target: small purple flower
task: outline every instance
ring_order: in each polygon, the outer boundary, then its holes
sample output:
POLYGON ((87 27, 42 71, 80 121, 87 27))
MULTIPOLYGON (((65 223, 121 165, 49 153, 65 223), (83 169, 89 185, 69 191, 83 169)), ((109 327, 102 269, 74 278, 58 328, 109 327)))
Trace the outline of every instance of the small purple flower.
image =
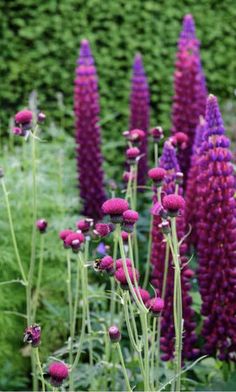
POLYGON ((69 375, 69 371, 68 367, 65 363, 59 362, 54 362, 49 365, 48 372, 50 376, 50 384, 55 387, 60 387, 65 379, 67 379, 69 375))
POLYGON ((46 117, 46 115, 42 112, 40 112, 37 117, 38 123, 43 123, 45 121, 46 117))
POLYGON ((37 347, 40 345, 41 339, 41 328, 39 325, 35 324, 30 326, 25 329, 23 341, 32 345, 32 347, 37 347))
POLYGON ((36 226, 37 228, 40 233, 45 233, 48 225, 48 222, 44 219, 39 219, 38 221, 37 219, 36 226))
POLYGON ((113 325, 114 326, 109 327, 108 331, 109 337, 112 343, 118 343, 121 339, 121 334, 119 328, 117 326, 113 325))

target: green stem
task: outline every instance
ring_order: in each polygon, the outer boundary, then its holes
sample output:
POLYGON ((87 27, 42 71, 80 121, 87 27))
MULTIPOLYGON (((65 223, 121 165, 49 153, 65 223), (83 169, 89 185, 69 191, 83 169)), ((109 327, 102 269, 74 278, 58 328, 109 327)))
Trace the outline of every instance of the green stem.
MULTIPOLYGON (((115 295, 116 283, 114 277, 111 277, 110 282, 111 280, 111 293, 110 312, 110 322, 112 326, 114 322, 115 308, 115 295)), ((116 271, 116 263, 117 255, 118 245, 117 228, 114 233, 113 240, 113 254, 114 268, 116 271)))
POLYGON ((146 264, 146 269, 145 274, 144 281, 143 285, 145 289, 146 288, 148 284, 149 280, 150 270, 151 266, 151 262, 150 257, 151 259, 152 241, 152 235, 153 219, 153 215, 151 215, 150 225, 149 229, 149 233, 148 250, 146 264))
POLYGON ((154 378, 155 380, 154 373, 154 369, 155 351, 156 333, 156 317, 153 317, 153 326, 152 333, 151 350, 151 385, 154 390, 154 378))
POLYGON ((155 167, 158 167, 158 144, 156 141, 154 144, 154 155, 155 167))
POLYGON ((142 333, 144 342, 144 388, 145 392, 149 392, 150 391, 149 380, 150 375, 149 372, 149 358, 148 335, 148 329, 147 318, 147 314, 143 313, 140 313, 140 317, 142 329, 142 333))
POLYGON ((40 249, 40 255, 39 264, 37 281, 36 286, 35 296, 34 303, 32 320, 33 322, 35 321, 38 303, 40 288, 41 284, 43 267, 44 255, 44 234, 41 234, 40 249))
POLYGON ((24 270, 19 252, 15 234, 15 232, 12 217, 8 194, 5 183, 4 178, 1 178, 1 182, 5 199, 5 200, 10 228, 12 239, 14 249, 16 258, 23 281, 25 285, 26 287, 27 285, 27 281, 26 276, 24 270))
POLYGON ((123 374, 125 380, 127 391, 132 392, 132 390, 129 383, 129 379, 125 365, 123 356, 120 345, 118 342, 116 345, 117 347, 120 360, 122 368, 123 374))
MULTIPOLYGON (((69 311, 69 327, 70 335, 68 340, 69 360, 70 365, 72 366, 73 362, 73 307, 72 298, 71 279, 71 267, 70 252, 68 249, 67 254, 67 291, 68 295, 69 311)), ((70 390, 73 390, 73 376, 71 372, 69 374, 69 380, 70 390)))
POLYGON ((78 306, 79 290, 79 285, 80 275, 79 277, 80 271, 80 263, 79 256, 77 259, 76 274, 75 295, 75 299, 74 301, 73 314, 72 333, 72 337, 74 340, 76 329, 77 311, 78 306))
POLYGON ((42 391, 45 392, 45 384, 44 379, 43 372, 40 360, 39 355, 38 347, 37 347, 34 349, 35 351, 36 362, 39 370, 40 376, 42 387, 42 391))

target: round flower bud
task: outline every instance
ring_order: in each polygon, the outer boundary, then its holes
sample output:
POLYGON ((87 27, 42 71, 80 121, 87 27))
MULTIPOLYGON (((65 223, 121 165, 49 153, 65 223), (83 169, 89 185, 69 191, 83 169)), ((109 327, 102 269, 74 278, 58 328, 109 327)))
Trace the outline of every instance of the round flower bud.
POLYGON ((111 228, 109 224, 103 223, 97 223, 95 226, 95 228, 94 233, 98 236, 102 238, 106 237, 107 236, 111 233, 111 228))
POLYGON ((104 202, 102 206, 102 210, 104 214, 106 214, 110 215, 112 223, 122 223, 123 218, 122 217, 123 212, 127 210, 128 210, 129 206, 127 201, 121 198, 113 198, 104 202))
POLYGON ((15 120, 16 124, 30 124, 33 118, 33 113, 29 110, 26 109, 19 112, 15 115, 15 120))
POLYGON ((82 220, 81 220, 76 223, 76 227, 84 234, 88 234, 93 223, 93 220, 91 219, 84 219, 82 220))
POLYGON ((148 171, 148 176, 157 186, 161 186, 163 180, 166 174, 166 170, 162 168, 158 167, 154 168, 153 168, 148 171))
POLYGON ((108 330, 108 333, 111 341, 112 343, 116 343, 120 341, 121 339, 121 334, 119 328, 116 326, 115 325, 111 326, 108 330))
POLYGON ((147 307, 148 305, 150 311, 153 315, 155 317, 159 316, 161 311, 163 310, 164 306, 164 301, 163 299, 159 297, 157 297, 150 299, 151 300, 147 303, 147 307))
POLYGON ((48 225, 47 221, 44 219, 39 219, 38 221, 37 219, 36 226, 40 233, 45 233, 48 225))
POLYGON ((158 126, 150 130, 150 134, 152 135, 153 139, 154 142, 157 143, 164 137, 163 128, 158 126))
POLYGON ((52 386, 57 387, 61 386, 64 380, 68 378, 69 372, 68 367, 65 363, 59 362, 54 362, 49 365, 48 372, 50 376, 50 382, 52 386))
POLYGON ((175 177, 176 184, 181 185, 183 184, 184 176, 182 172, 177 172, 176 175, 176 179, 175 177))
POLYGON ((132 165, 133 164, 134 164, 137 158, 140 154, 140 150, 136 147, 130 147, 132 148, 128 148, 126 151, 127 162, 132 165))
POLYGON ((26 135, 25 134, 20 127, 13 127, 12 131, 14 135, 22 136, 26 135))
POLYGON ((128 232, 132 232, 134 224, 138 221, 139 217, 139 213, 133 210, 126 210, 123 214, 123 228, 128 232))
POLYGON ((39 325, 35 324, 30 326, 25 329, 23 341, 32 345, 32 347, 37 347, 40 345, 41 339, 41 329, 39 325))
POLYGON ((163 201, 163 206, 167 211, 169 215, 173 217, 176 216, 177 216, 178 212, 180 209, 184 209, 185 205, 185 201, 182 196, 174 194, 172 194, 164 196, 163 201))
POLYGON ((46 117, 46 115, 42 112, 40 112, 37 117, 37 121, 40 123, 43 123, 45 121, 46 117))
POLYGON ((122 231, 121 233, 122 239, 124 243, 128 243, 129 233, 125 232, 127 231, 122 231))
POLYGON ((74 251, 73 252, 77 253, 81 247, 84 241, 84 237, 82 233, 75 233, 73 232, 67 236, 66 237, 64 241, 65 245, 67 248, 72 247, 70 248, 74 251))
MULTIPOLYGON (((123 289, 127 289, 129 288, 125 273, 124 269, 122 268, 120 268, 116 270, 115 275, 116 280, 118 281, 123 289)), ((135 269, 134 268, 135 275, 133 274, 133 270, 131 267, 127 267, 129 276, 130 279, 132 284, 134 284, 134 279, 136 278, 137 283, 139 279, 139 274, 137 270, 135 269)))
POLYGON ((182 149, 186 149, 188 145, 189 138, 188 137, 185 133, 181 132, 177 132, 171 139, 173 145, 174 145, 182 149))

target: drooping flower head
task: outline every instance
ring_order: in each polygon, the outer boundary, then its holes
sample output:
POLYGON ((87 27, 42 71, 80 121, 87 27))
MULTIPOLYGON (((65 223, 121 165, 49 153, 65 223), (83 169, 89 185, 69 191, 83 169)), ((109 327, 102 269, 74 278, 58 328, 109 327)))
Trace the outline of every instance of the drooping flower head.
POLYGON ((76 150, 77 158, 77 165, 79 181, 80 195, 84 203, 83 214, 96 220, 100 219, 102 216, 101 206, 105 199, 103 172, 102 168, 101 141, 99 122, 99 102, 97 76, 95 67, 88 40, 82 40, 80 50, 80 54, 77 63, 75 83, 74 96, 75 125, 76 129, 76 140, 77 146, 76 150))
POLYGON ((142 61, 142 58, 140 54, 136 54, 133 65, 132 83, 131 87, 130 104, 130 120, 129 129, 132 130, 139 129, 145 132, 145 135, 140 145, 140 151, 143 155, 140 160, 138 164, 138 185, 144 185, 147 172, 147 135, 149 127, 150 108, 149 97, 149 88, 142 61))
POLYGON ((175 66, 174 81, 174 94, 172 112, 172 136, 180 132, 188 136, 188 142, 178 148, 178 158, 181 171, 184 173, 185 181, 187 180, 187 174, 190 167, 190 163, 195 134, 195 130, 199 120, 199 115, 204 115, 205 110, 207 91, 206 92, 205 78, 202 69, 200 54, 200 44, 195 35, 195 29, 193 17, 190 15, 185 15, 183 22, 183 28, 179 38, 177 57, 175 66))

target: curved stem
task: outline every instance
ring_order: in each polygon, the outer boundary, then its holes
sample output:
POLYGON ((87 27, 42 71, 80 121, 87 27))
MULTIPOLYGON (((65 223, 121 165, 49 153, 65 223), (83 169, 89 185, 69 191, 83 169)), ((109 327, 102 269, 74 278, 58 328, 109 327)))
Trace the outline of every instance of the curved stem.
POLYGON ((149 372, 149 358, 148 335, 148 329, 147 318, 147 314, 141 313, 140 312, 140 317, 144 342, 144 386, 145 392, 149 392, 150 391, 149 380, 150 375, 149 372))
POLYGON ((42 391, 45 392, 45 383, 44 379, 43 372, 39 356, 38 346, 37 348, 36 346, 35 350, 36 362, 39 370, 40 376, 42 387, 42 391))
POLYGON ((34 302, 33 313, 32 320, 34 323, 35 319, 37 310, 38 302, 39 295, 42 277, 43 266, 44 256, 44 234, 41 234, 40 249, 40 255, 39 264, 38 275, 37 279, 35 295, 34 302))
POLYGON ((1 178, 1 181, 3 192, 5 199, 6 209, 7 207, 8 220, 9 222, 11 235, 16 258, 19 268, 25 286, 27 286, 27 281, 26 276, 24 270, 19 252, 15 234, 15 232, 12 217, 10 204, 8 194, 5 183, 4 178, 1 178))
MULTIPOLYGON (((69 358, 69 362, 72 367, 73 359, 73 309, 72 298, 71 279, 71 267, 70 252, 68 249, 67 254, 67 291, 68 295, 69 311, 69 327, 70 335, 68 339, 69 358)), ((69 374, 69 380, 70 390, 73 390, 73 378, 71 372, 69 374)))
POLYGON ((123 356, 120 345, 118 342, 116 345, 117 347, 120 360, 122 368, 123 374, 125 380, 127 391, 132 392, 132 390, 129 383, 129 379, 125 365, 123 356))

